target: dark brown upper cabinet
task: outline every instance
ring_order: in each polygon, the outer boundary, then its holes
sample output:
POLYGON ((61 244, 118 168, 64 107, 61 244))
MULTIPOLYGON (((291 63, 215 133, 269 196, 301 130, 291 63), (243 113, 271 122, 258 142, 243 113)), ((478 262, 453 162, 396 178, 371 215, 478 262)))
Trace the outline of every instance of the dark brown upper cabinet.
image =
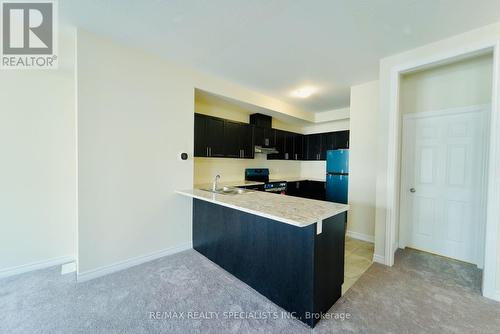
POLYGON ((253 137, 253 133, 252 126, 248 124, 223 119, 199 114, 195 114, 194 133, 194 157, 217 157, 240 158, 254 158, 253 137))
POLYGON ((267 155, 267 159, 272 160, 284 160, 285 158, 285 146, 286 132, 281 130, 274 130, 275 132, 275 144, 272 146, 275 147, 278 152, 279 153, 275 153, 269 154, 267 155))
POLYGON ((349 147, 349 138, 350 134, 349 130, 343 130, 345 131, 341 131, 335 132, 336 136, 335 149, 348 149, 349 147))
POLYGON ((293 139, 294 151, 293 156, 293 160, 305 160, 305 155, 304 138, 305 136, 301 134, 294 134, 293 139))
MULTIPOLYGON (((349 130, 325 133, 306 135, 243 123, 195 113, 194 132, 194 157, 220 157, 253 159, 256 145, 269 148, 275 147, 279 153, 266 155, 268 159, 291 160, 326 160, 326 151, 337 149, 349 149, 349 130)), ((269 125, 269 119, 261 118, 257 119, 261 125, 269 125)))
POLYGON ((194 155, 200 157, 223 157, 224 155, 225 148, 222 134, 224 133, 224 120, 199 114, 195 114, 194 131, 194 155))
POLYGON ((322 160, 322 146, 323 134, 312 134, 306 136, 306 160, 322 160))
POLYGON ((226 120, 224 127, 224 134, 223 132, 224 138, 225 152, 224 156, 232 158, 241 158, 240 135, 240 123, 235 122, 226 120))

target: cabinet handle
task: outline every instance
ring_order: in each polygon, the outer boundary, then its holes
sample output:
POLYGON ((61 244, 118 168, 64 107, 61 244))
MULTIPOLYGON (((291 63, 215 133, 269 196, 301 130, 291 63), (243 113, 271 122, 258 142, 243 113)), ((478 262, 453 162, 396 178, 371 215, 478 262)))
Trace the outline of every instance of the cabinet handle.
POLYGON ((206 147, 206 155, 208 158, 209 154, 209 149, 210 148, 206 147))
POLYGON ((243 148, 242 153, 242 158, 246 157, 245 156, 245 151, 243 148))
POLYGON ((264 140, 265 146, 269 146, 269 139, 267 138, 265 138, 265 142, 264 140))
POLYGON ((212 152, 211 154, 212 151, 210 146, 209 149, 209 156, 212 156, 212 152))
POLYGON ((298 160, 297 155, 296 153, 295 156, 295 160, 298 160))

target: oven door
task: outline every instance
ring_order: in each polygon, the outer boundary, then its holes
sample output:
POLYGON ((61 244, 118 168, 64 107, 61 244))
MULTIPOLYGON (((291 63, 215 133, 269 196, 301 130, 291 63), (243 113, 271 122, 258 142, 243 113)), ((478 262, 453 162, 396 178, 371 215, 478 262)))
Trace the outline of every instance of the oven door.
POLYGON ((271 183, 268 183, 264 185, 265 191, 274 193, 281 194, 285 195, 286 193, 287 183, 285 182, 275 182, 271 183))

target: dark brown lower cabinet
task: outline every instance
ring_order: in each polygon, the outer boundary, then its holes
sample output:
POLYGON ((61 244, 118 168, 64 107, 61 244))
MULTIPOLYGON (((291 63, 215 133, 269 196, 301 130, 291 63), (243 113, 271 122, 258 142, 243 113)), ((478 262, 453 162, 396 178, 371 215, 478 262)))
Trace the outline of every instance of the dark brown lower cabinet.
POLYGON ((292 314, 299 320, 313 328, 321 318, 321 314, 327 312, 341 296, 342 285, 344 281, 344 255, 346 212, 321 220, 321 234, 316 223, 303 227, 296 226, 201 200, 193 199, 193 221, 192 236, 193 248, 198 252, 276 304, 292 314))
POLYGON ((321 200, 326 200, 326 182, 305 180, 304 181, 288 182, 287 185, 287 195, 305 198, 321 200))

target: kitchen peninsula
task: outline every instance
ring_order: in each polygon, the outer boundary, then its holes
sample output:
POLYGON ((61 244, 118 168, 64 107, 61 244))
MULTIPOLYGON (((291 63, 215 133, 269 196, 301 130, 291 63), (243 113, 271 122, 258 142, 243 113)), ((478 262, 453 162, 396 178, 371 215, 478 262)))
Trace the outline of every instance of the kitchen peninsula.
POLYGON ((320 314, 328 311, 341 295, 344 273, 344 255, 345 227, 348 205, 256 191, 243 190, 237 194, 229 195, 198 189, 192 189, 185 191, 177 191, 178 194, 193 198, 193 248, 206 257, 302 321, 312 327, 320 320, 320 314))

